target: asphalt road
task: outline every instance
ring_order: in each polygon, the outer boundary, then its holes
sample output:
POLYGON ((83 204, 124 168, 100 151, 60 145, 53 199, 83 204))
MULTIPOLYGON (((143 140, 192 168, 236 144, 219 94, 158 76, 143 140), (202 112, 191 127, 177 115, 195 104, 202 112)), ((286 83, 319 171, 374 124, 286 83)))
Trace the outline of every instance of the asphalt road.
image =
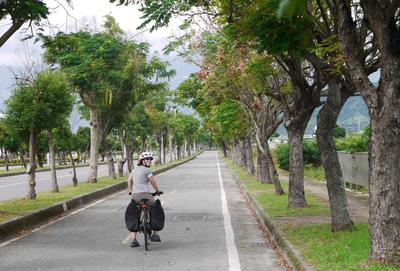
MULTIPOLYGON (((0 201, 5 200, 26 196, 28 187, 27 176, 26 174, 22 175, 19 175, 7 177, 0 177, 0 201)), ((51 190, 52 185, 51 182, 51 174, 49 170, 44 172, 36 172, 36 192, 48 191, 51 190)), ((72 168, 67 169, 63 169, 57 170, 57 180, 60 187, 67 185, 72 184, 72 168)), ((89 166, 84 167, 76 167, 78 182, 86 182, 88 178, 89 174, 89 166)), ((104 176, 108 176, 108 169, 107 165, 99 165, 98 172, 98 177, 104 176)))
POLYGON ((130 199, 125 191, 85 207, 27 235, 8 243, 0 243, 0 270, 94 270, 98 271, 107 270, 223 270, 284 270, 278 263, 277 257, 249 209, 244 198, 224 166, 219 168, 215 152, 206 152, 196 159, 156 177, 165 193, 161 198, 166 214, 166 225, 161 234, 162 243, 151 243, 149 252, 144 250, 143 237, 138 236, 142 246, 137 248, 129 248, 129 234, 125 227, 123 219, 125 208, 130 199))

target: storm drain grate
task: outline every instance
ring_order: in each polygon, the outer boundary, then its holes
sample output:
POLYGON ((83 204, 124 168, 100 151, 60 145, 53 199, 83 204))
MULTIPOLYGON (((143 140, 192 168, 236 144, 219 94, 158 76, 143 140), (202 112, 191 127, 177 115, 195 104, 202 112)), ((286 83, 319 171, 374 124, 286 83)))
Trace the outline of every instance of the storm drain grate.
POLYGON ((207 215, 193 215, 187 214, 189 215, 176 215, 172 217, 172 221, 186 222, 199 221, 206 221, 207 219, 207 215))
POLYGON ((269 245, 267 243, 261 242, 254 242, 256 243, 251 243, 251 246, 254 247, 266 247, 269 245))

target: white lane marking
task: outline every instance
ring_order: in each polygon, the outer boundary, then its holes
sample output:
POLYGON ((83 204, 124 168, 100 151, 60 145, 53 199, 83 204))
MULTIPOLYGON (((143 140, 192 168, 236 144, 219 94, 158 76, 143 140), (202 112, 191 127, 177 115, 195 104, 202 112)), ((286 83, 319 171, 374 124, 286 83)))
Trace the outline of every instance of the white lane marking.
POLYGON ((0 243, 0 247, 4 247, 11 243, 12 243, 21 239, 27 236, 44 228, 58 222, 78 213, 83 211, 89 208, 107 200, 117 196, 123 193, 127 193, 126 192, 125 190, 118 193, 112 195, 108 197, 104 198, 86 206, 68 214, 55 220, 36 228, 35 228, 29 232, 25 233, 20 236, 14 238, 2 243, 0 243))
POLYGON ((222 210, 224 218, 225 235, 226 239, 226 244, 228 255, 229 271, 240 271, 241 269, 240 259, 239 258, 237 248, 235 243, 235 239, 232 227, 230 214, 229 212, 226 195, 222 180, 220 166, 218 158, 218 154, 216 151, 216 156, 218 172, 219 181, 221 193, 222 210))

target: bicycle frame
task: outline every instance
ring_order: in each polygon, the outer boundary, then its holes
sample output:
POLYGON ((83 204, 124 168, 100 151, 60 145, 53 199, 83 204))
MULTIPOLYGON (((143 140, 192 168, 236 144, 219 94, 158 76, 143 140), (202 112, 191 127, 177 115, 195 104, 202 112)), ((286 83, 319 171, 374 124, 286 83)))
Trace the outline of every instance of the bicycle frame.
POLYGON ((141 212, 140 221, 140 231, 143 232, 144 236, 145 249, 148 250, 149 238, 151 234, 150 225, 149 226, 150 221, 149 212, 149 205, 145 202, 139 204, 141 212))

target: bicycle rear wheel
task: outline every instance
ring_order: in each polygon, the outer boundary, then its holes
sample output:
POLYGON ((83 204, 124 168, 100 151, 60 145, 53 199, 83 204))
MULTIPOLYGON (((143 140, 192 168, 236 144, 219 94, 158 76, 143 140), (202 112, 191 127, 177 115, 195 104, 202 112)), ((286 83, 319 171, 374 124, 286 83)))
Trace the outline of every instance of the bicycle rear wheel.
POLYGON ((151 233, 148 232, 149 227, 148 222, 148 210, 146 209, 144 210, 143 219, 143 229, 144 237, 145 249, 147 252, 148 248, 149 237, 151 233))

